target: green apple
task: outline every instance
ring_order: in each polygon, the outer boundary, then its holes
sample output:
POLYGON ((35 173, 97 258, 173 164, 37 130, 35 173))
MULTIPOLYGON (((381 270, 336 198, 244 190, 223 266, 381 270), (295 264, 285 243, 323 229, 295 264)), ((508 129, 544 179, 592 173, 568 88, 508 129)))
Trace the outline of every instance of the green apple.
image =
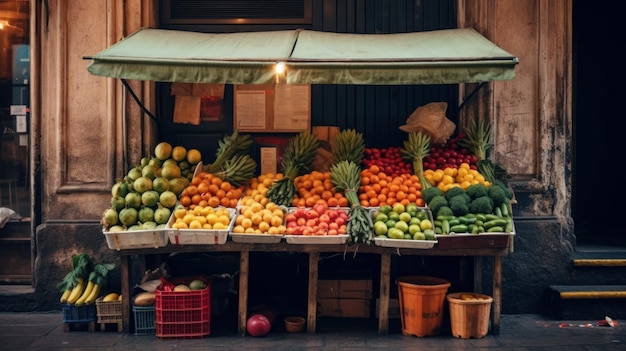
POLYGON ((392 211, 398 214, 405 212, 405 206, 401 203, 397 202, 399 203, 395 203, 392 208, 392 211))
POLYGON ((409 225, 417 225, 419 226, 421 222, 421 220, 417 217, 412 217, 409 222, 409 225))
POLYGON ((399 214, 399 220, 404 222, 409 223, 412 217, 408 212, 403 212, 399 214))
POLYGON ((394 226, 396 228, 400 230, 404 233, 408 233, 408 230, 409 226, 406 222, 402 221, 397 221, 394 226))
POLYGON ((420 227, 422 230, 431 229, 433 228, 433 224, 432 223, 429 219, 425 219, 420 222, 420 227))
POLYGON ((387 215, 383 213, 379 213, 374 217, 375 222, 385 222, 389 219, 387 215))
POLYGON ((390 228, 388 231, 388 237, 392 239, 404 239, 404 234, 400 229, 394 228, 390 228))
POLYGON ((414 234, 422 231, 419 225, 417 224, 410 224, 408 228, 408 232, 413 235, 414 234))
POLYGON ((387 225, 386 226, 385 222, 375 222, 374 225, 374 231, 377 236, 384 235, 386 235, 388 230, 387 225))
POLYGON ((413 240, 426 240, 426 237, 424 233, 420 232, 413 234, 413 240))

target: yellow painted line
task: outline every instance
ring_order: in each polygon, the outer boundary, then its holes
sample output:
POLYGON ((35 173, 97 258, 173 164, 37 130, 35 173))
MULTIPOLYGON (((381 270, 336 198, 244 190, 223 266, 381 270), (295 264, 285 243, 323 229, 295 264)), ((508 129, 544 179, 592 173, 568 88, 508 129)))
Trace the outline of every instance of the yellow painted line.
POLYGON ((612 298, 626 298, 626 291, 577 291, 573 292, 561 292, 559 296, 563 299, 589 299, 612 298))
POLYGON ((574 259, 573 262, 575 266, 626 266, 626 259, 574 259))

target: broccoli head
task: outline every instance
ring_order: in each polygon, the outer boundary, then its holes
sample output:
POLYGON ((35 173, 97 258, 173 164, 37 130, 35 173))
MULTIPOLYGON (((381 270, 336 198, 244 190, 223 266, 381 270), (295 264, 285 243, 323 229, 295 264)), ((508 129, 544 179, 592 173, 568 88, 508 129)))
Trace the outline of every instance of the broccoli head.
POLYGON ((449 188, 444 195, 448 201, 453 197, 462 194, 466 193, 465 192, 460 186, 455 186, 450 188, 449 188))
POLYGON ((446 198, 442 195, 437 195, 432 198, 430 202, 427 203, 428 207, 434 215, 435 215, 442 206, 448 206, 448 202, 446 198))
POLYGON ((494 184, 488 188, 488 195, 493 201, 495 207, 498 207, 504 203, 507 203, 509 199, 507 197, 504 190, 501 186, 494 184))
POLYGON ((488 196, 487 187, 481 183, 475 183, 466 188, 465 193, 470 196, 471 199, 476 199, 483 196, 488 196))
POLYGON ((504 190, 505 194, 505 195, 509 200, 513 199, 514 194, 510 187, 508 186, 503 182, 499 180, 495 180, 493 184, 494 185, 496 185, 500 187, 504 190))
POLYGON ((433 186, 422 190, 422 198, 427 204, 431 201, 433 197, 439 195, 439 196, 443 195, 443 193, 441 189, 437 187, 433 186))
POLYGON ((449 206, 452 210, 455 216, 463 216, 469 212, 469 206, 470 200, 468 195, 464 193, 451 197, 448 202, 449 206))
POLYGON ((442 216, 453 216, 454 214, 453 210, 449 207, 444 205, 444 206, 439 207, 438 211, 433 213, 434 216, 436 217, 441 215, 442 216))
POLYGON ((493 213, 494 205, 493 201, 490 197, 485 195, 477 198, 473 200, 469 205, 469 212, 477 214, 477 213, 488 214, 493 213))

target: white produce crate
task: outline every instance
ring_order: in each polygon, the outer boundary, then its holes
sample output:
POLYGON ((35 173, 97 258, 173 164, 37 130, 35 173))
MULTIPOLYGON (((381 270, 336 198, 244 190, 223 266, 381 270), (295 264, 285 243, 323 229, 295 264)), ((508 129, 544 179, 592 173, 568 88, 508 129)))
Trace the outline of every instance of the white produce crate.
POLYGON ((175 221, 176 219, 172 213, 165 230, 169 238, 169 242, 174 245, 200 245, 223 244, 227 241, 229 233, 232 231, 236 217, 236 209, 228 208, 230 215, 230 222, 228 227, 222 230, 204 229, 180 229, 172 228, 171 226, 175 221))
POLYGON ((143 230, 137 230, 117 232, 108 232, 103 229, 103 234, 105 235, 108 247, 114 250, 150 248, 156 248, 163 247, 168 245, 168 231, 165 229, 143 230))

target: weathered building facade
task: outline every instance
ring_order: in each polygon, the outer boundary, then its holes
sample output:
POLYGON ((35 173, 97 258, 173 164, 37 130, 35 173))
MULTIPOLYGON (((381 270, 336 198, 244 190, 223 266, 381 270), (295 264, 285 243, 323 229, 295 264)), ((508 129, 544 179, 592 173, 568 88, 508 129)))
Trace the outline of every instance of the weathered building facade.
MULTIPOLYGON (((100 224, 101 214, 110 204, 112 186, 130 164, 138 164, 143 156, 149 154, 159 138, 158 123, 144 114, 118 80, 90 75, 86 68, 91 61, 83 59, 102 50, 141 27, 159 27, 159 0, 97 1, 57 1, 45 2, 31 1, 32 39, 31 145, 33 219, 33 284, 35 297, 27 307, 38 310, 58 309, 58 291, 54 286, 68 270, 71 255, 85 251, 104 261, 116 262, 117 254, 107 248, 100 224)), ((548 300, 547 287, 552 284, 568 284, 575 280, 571 268, 571 258, 576 245, 572 212, 572 1, 540 0, 532 1, 458 0, 447 9, 458 27, 472 27, 496 44, 519 58, 514 80, 492 82, 484 85, 458 114, 459 121, 482 116, 493 121, 495 142, 494 159, 508 169, 517 201, 513 208, 517 233, 513 253, 504 258, 502 313, 536 313, 544 310, 548 300)), ((358 10, 356 1, 313 1, 314 30, 343 31, 331 18, 339 17, 339 3, 346 3, 344 9, 358 10)), ((133 90, 149 110, 155 111, 159 102, 154 82, 129 81, 133 90)), ((470 84, 459 85, 459 104, 476 87, 470 84)), ((371 23, 371 32, 389 32, 389 22, 371 23)), ((484 262, 484 290, 489 292, 491 271, 488 262, 484 262)), ((594 283, 606 284, 602 277, 595 277, 594 283)), ((320 126, 329 122, 318 119, 320 126)), ((376 1, 365 1, 372 6, 376 1)))

